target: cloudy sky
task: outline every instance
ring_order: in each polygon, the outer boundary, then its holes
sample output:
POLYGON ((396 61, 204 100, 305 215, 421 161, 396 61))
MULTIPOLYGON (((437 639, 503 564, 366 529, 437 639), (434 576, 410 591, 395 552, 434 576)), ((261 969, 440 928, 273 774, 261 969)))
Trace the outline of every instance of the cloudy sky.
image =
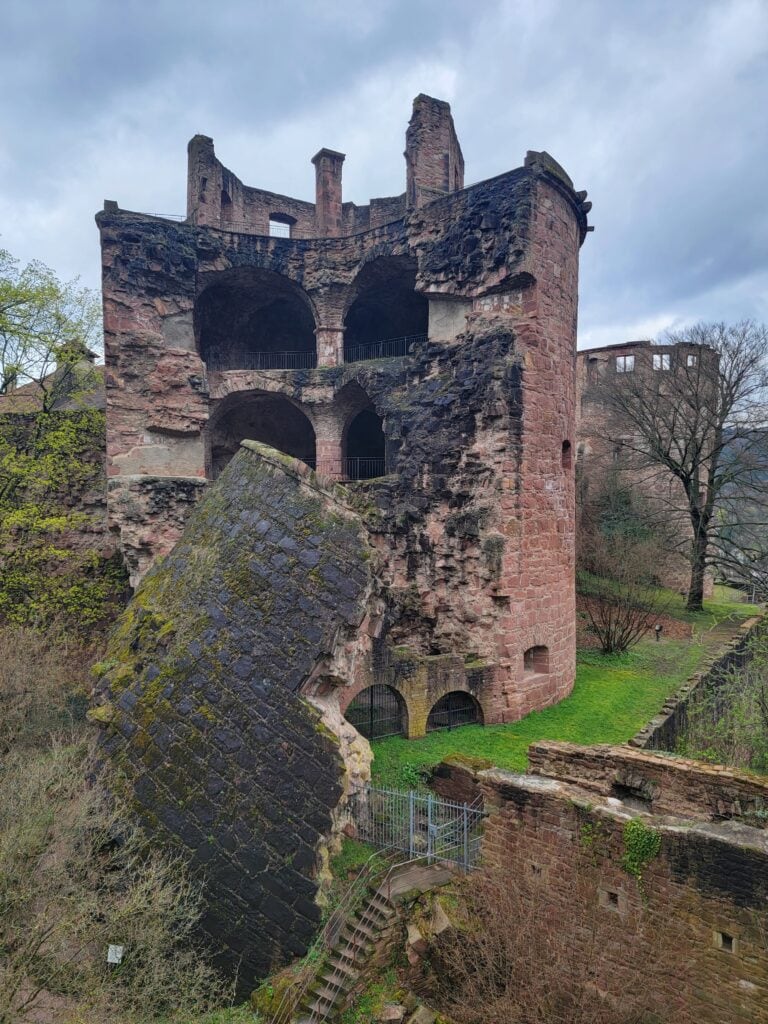
POLYGON ((125 208, 160 213, 184 213, 187 140, 196 132, 214 136, 218 156, 246 183, 313 200, 312 156, 322 145, 345 151, 344 198, 364 204, 371 195, 392 195, 404 189, 404 133, 413 97, 421 91, 450 101, 466 161, 467 184, 520 165, 527 149, 547 149, 594 202, 591 218, 596 227, 582 250, 580 346, 643 338, 698 319, 768 318, 768 0, 288 0, 3 0, 0 45, 0 245, 24 261, 37 257, 61 275, 98 287, 98 241, 93 215, 107 197, 125 208))

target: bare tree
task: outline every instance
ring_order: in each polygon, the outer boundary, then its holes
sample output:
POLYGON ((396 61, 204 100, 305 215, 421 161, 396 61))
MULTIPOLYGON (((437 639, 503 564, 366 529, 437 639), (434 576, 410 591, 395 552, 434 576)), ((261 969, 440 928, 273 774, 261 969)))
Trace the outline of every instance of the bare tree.
POLYGON ((690 525, 687 542, 690 567, 687 607, 692 611, 701 610, 708 566, 753 579, 763 572, 768 542, 765 528, 768 523, 768 328, 749 320, 729 326, 723 323, 701 324, 668 335, 646 364, 640 359, 631 372, 616 372, 603 391, 610 414, 610 441, 629 456, 627 464, 636 473, 666 471, 679 481, 681 487, 670 491, 658 510, 662 519, 684 515, 690 525))

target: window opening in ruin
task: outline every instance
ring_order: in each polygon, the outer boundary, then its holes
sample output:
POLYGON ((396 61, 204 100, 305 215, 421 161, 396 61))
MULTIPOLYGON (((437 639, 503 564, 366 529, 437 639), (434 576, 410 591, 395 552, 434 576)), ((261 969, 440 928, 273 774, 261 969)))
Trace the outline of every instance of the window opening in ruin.
POLYGON ((612 891, 608 891, 607 896, 608 902, 611 906, 618 907, 619 903, 619 893, 612 891))
POLYGON ((617 373, 626 373, 634 371, 635 357, 634 355, 621 355, 615 357, 615 367, 617 373))
POLYGON ((344 361, 349 362, 406 355, 417 345, 426 339, 428 331, 428 301, 415 291, 416 263, 408 257, 381 257, 366 265, 359 274, 354 285, 356 296, 345 315, 344 361))
POLYGON ((549 673, 549 656, 548 647, 541 645, 538 645, 528 648, 524 653, 524 673, 535 674, 549 673))
POLYGON ((567 440, 562 442, 561 460, 562 468, 568 471, 572 466, 572 449, 571 442, 567 440))
POLYGON ((258 441, 295 458, 314 468, 316 459, 315 432, 308 418, 300 409, 284 396, 265 393, 250 393, 228 397, 215 409, 209 425, 209 471, 212 479, 216 479, 238 450, 241 442, 248 439, 258 441))
POLYGON ((347 429, 344 448, 343 477, 347 480, 366 480, 382 476, 386 473, 385 442, 382 420, 373 409, 364 409, 352 420, 347 429))
POLYGON ((697 365, 697 356, 694 354, 688 354, 686 360, 686 366, 689 368, 695 368, 697 365))
POLYGON ((292 234, 292 227, 295 223, 295 219, 283 214, 270 214, 269 219, 269 234, 271 237, 290 238, 292 234))
POLYGON ((659 354, 653 354, 653 370, 668 371, 671 365, 671 357, 669 353, 663 353, 659 354))
POLYGON ((426 728, 428 732, 446 729, 450 729, 473 724, 483 724, 482 712, 479 704, 473 696, 463 691, 452 691, 438 700, 429 713, 426 728))
POLYGON ((390 736, 407 734, 407 711, 404 700, 398 692, 386 684, 373 684, 359 693, 347 707, 344 717, 368 740, 390 736))
POLYGON ((725 952, 731 953, 735 953, 735 937, 728 933, 723 931, 715 931, 715 946, 725 952))
POLYGON ((309 299, 299 287, 282 275, 267 271, 246 269, 222 273, 199 297, 195 306, 195 330, 201 356, 209 370, 223 371, 241 369, 301 369, 314 367, 316 363, 315 321, 309 299))

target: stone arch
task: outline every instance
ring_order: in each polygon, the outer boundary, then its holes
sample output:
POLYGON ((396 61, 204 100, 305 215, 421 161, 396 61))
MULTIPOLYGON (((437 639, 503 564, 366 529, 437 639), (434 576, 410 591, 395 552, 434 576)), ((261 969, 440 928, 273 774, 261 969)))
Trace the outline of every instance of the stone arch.
POLYGON ((351 299, 345 311, 344 322, 344 358, 346 363, 382 355, 405 354, 398 351, 388 351, 384 345, 378 354, 375 350, 380 343, 409 336, 427 335, 428 329, 428 300, 415 290, 416 274, 416 260, 407 256, 381 256, 365 264, 357 275, 350 293, 351 299))
POLYGON ((348 705, 345 712, 346 719, 366 738, 370 740, 387 736, 408 734, 408 709, 403 696, 395 689, 387 684, 377 683, 362 689, 348 705))
POLYGON ((343 425, 341 435, 342 477, 347 480, 371 479, 386 474, 386 442, 383 419, 377 411, 371 399, 359 384, 353 382, 340 391, 336 399, 343 425))
POLYGON ((259 441, 314 467, 316 456, 315 430, 310 419, 299 405, 286 396, 266 391, 236 392, 219 402, 208 424, 207 435, 208 476, 214 480, 236 453, 242 441, 247 439, 259 441))
POLYGON ((452 690, 442 696, 432 707, 427 718, 426 731, 428 732, 459 727, 464 725, 477 724, 484 724, 483 712, 479 701, 470 693, 464 690, 452 690))
POLYGON ((265 369, 293 369, 310 368, 316 365, 315 317, 311 301, 301 287, 283 275, 273 271, 251 267, 229 270, 211 276, 197 298, 194 310, 195 335, 200 355, 210 370, 265 369))

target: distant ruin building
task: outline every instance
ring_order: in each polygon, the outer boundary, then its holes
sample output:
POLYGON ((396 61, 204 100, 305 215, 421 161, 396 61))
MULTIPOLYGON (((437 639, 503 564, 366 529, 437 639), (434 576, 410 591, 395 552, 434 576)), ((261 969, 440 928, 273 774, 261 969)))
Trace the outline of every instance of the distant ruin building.
MULTIPOLYGON (((612 388, 640 386, 648 396, 649 414, 654 388, 665 402, 665 379, 681 372, 690 373, 693 387, 698 373, 709 374, 708 362, 717 357, 712 350, 691 343, 658 344, 649 340, 639 340, 598 348, 580 350, 577 354, 576 461, 578 487, 577 504, 582 511, 605 486, 615 489, 627 488, 627 493, 642 504, 640 511, 652 528, 655 523, 669 557, 655 569, 659 582, 685 593, 690 581, 690 548, 692 532, 683 485, 673 473, 644 456, 642 439, 634 436, 632 426, 622 421, 608 400, 612 388)), ((674 402, 670 400, 667 414, 658 417, 661 424, 674 424, 674 402)), ((712 578, 708 575, 704 591, 712 593, 712 578)), ((692 429, 689 422, 682 429, 692 429)))
MULTIPOLYGON (((227 786, 227 823, 212 828, 208 862, 234 900, 230 916, 209 925, 240 956, 235 921, 246 912, 242 886, 261 901, 259 970, 306 943, 286 939, 285 901, 312 898, 316 868, 311 856, 353 774, 365 774, 350 736, 408 735, 471 722, 506 723, 563 698, 572 689, 575 669, 574 521, 575 367, 578 262, 590 205, 548 153, 528 152, 522 167, 465 188, 463 158, 447 103, 417 96, 406 137, 406 192, 358 207, 342 198, 343 154, 323 148, 315 157, 315 204, 246 186, 216 159, 212 139, 197 135, 189 144, 188 209, 184 222, 120 210, 112 201, 97 215, 103 258, 110 522, 137 585, 161 556, 170 556, 147 575, 117 637, 100 693, 112 731, 111 748, 133 768, 146 818, 193 850, 211 811, 206 784, 227 786), (297 801, 321 803, 302 837, 301 859, 263 899, 259 874, 281 854, 243 854, 243 837, 230 834, 241 800, 255 822, 254 801, 277 785, 282 809, 293 798, 279 759, 260 762, 255 741, 294 750, 290 707, 318 708, 326 729, 312 740, 312 713, 300 713, 301 742, 331 781, 312 797, 312 770, 297 781, 297 801), (228 695, 217 708, 205 666, 221 660, 217 637, 226 635, 228 695), (263 699, 271 705, 257 725, 242 724, 250 686, 256 718, 263 699), (339 530, 357 538, 354 554, 339 545, 339 530), (327 735, 336 735, 340 757, 327 749, 327 735), (174 763, 186 780, 173 793, 174 763), (292 695, 279 715, 279 687, 292 695), (139 669, 120 673, 121 656, 139 669), (292 869, 310 882, 294 886, 292 869), (185 622, 199 612, 192 636, 185 622), (208 549, 205 522, 215 525, 208 549)), ((295 912, 313 920, 305 903, 295 912)))

